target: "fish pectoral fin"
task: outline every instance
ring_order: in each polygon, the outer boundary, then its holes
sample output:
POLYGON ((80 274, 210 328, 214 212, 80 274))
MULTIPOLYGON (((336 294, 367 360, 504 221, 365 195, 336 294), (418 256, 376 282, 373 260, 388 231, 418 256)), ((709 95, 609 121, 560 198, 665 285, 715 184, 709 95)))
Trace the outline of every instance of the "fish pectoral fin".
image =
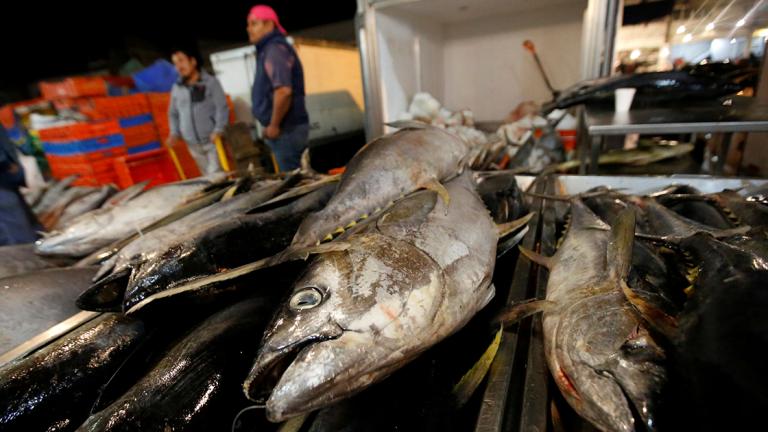
POLYGON ((530 299, 512 305, 504 309, 493 321, 495 323, 500 323, 505 326, 513 324, 527 317, 552 308, 556 304, 550 300, 530 299))
POLYGON ((668 337, 674 337, 677 331, 677 320, 663 311, 662 309, 652 304, 632 290, 623 278, 620 285, 621 290, 627 300, 637 312, 641 318, 664 335, 668 337))
POLYGON ((531 261, 548 269, 550 269, 554 266, 554 262, 553 257, 548 257, 544 256, 522 246, 519 246, 519 249, 522 254, 531 261))
POLYGON ((220 201, 222 202, 227 201, 233 197, 234 197, 238 190, 241 185, 241 183, 239 182, 232 186, 228 189, 226 191, 223 195, 220 201))
POLYGON ((429 190, 437 193, 446 205, 446 208, 450 203, 450 195, 448 191, 443 184, 434 178, 419 186, 419 188, 429 190))
POLYGON ((502 241, 497 245, 497 249, 496 253, 497 259, 501 258, 505 254, 520 243, 528 232, 530 228, 526 225, 523 229, 519 231, 516 235, 508 239, 502 241))
POLYGON ((498 351, 503 333, 503 326, 499 326, 494 338, 483 354, 467 373, 463 375, 459 382, 454 386, 452 391, 457 407, 461 407, 466 404, 479 386, 487 373, 498 351))
POLYGON ((528 223, 533 217, 536 213, 531 212, 519 219, 501 224, 497 224, 497 230, 499 239, 502 239, 515 232, 520 228, 528 224, 528 223))

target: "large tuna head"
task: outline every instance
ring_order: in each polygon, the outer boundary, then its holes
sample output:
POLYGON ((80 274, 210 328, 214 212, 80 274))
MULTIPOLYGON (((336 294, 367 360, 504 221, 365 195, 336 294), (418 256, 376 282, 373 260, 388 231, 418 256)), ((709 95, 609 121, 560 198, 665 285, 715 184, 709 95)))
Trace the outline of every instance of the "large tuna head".
POLYGON ((292 293, 266 332, 262 346, 244 387, 247 397, 258 401, 266 377, 280 377, 266 404, 268 419, 278 421, 323 407, 357 392, 383 378, 423 350, 443 299, 443 276, 435 262, 421 251, 409 245, 375 233, 351 236, 349 249, 322 254, 311 263, 306 272, 297 282, 292 293))

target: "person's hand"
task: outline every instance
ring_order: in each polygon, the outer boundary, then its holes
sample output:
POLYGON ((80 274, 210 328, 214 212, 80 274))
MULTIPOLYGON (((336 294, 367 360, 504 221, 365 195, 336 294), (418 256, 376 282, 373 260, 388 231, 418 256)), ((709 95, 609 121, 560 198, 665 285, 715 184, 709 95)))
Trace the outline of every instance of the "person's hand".
POLYGON ((280 126, 270 125, 265 128, 264 133, 265 138, 270 139, 274 139, 278 138, 281 132, 281 131, 279 127, 280 126))
POLYGON ((175 135, 169 135, 169 136, 166 141, 167 146, 171 147, 175 146, 178 142, 179 141, 179 137, 175 135))
POLYGON ((210 142, 215 144, 218 141, 216 140, 221 138, 221 134, 217 132, 215 132, 210 135, 210 142))

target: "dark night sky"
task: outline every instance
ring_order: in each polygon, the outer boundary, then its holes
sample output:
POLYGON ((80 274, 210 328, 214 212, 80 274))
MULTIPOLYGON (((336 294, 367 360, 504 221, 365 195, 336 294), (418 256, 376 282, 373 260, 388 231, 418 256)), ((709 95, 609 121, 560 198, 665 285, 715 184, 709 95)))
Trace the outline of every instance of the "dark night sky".
POLYGON ((356 0, 285 0, 169 2, 162 0, 88 3, 72 1, 52 2, 44 5, 36 1, 16 0, 12 11, 6 9, 0 29, 0 54, 3 58, 0 74, 0 89, 25 91, 29 84, 45 78, 81 73, 94 65, 104 65, 111 57, 114 65, 127 58, 127 41, 139 41, 162 52, 174 46, 193 44, 200 40, 213 40, 225 43, 248 43, 245 30, 247 13, 251 6, 260 2, 272 6, 277 12, 283 25, 289 32, 353 18, 356 7, 356 0))

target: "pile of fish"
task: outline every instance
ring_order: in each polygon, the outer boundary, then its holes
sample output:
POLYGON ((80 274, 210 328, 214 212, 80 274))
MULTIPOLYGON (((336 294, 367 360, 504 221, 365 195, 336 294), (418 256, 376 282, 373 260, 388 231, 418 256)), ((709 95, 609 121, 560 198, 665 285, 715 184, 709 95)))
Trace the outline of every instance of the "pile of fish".
POLYGON ((40 222, 47 229, 55 229, 63 226, 76 217, 104 205, 109 205, 108 200, 117 193, 117 188, 112 185, 105 185, 100 187, 78 186, 71 185, 76 180, 77 176, 71 176, 60 180, 55 180, 40 187, 32 189, 25 189, 25 198, 40 222))
MULTIPOLYGON (((368 143, 351 159, 342 178, 300 171, 276 178, 257 178, 249 175, 209 177, 125 192, 118 202, 81 214, 37 242, 34 249, 43 256, 80 259, 75 267, 99 266, 91 284, 77 299, 77 306, 101 315, 40 349, 0 366, 0 429, 69 431, 276 429, 267 422, 302 421, 310 413, 352 397, 424 357, 436 346, 462 330, 495 296, 493 280, 497 255, 512 249, 525 233, 529 216, 512 172, 479 173, 470 171, 474 145, 441 128, 409 122, 397 124, 398 131, 368 143), (255 419, 248 414, 256 409, 262 414, 255 419)), ((474 366, 465 360, 449 379, 454 385, 468 368, 472 377, 456 386, 457 400, 468 400, 489 367, 487 359, 474 366)), ((469 354, 473 361, 482 355, 482 348, 469 354)))
POLYGON ((646 196, 631 195, 601 187, 571 198, 560 244, 554 257, 546 257, 525 249, 520 250, 531 260, 549 269, 545 298, 516 304, 501 315, 501 321, 512 322, 531 314, 542 312, 544 354, 553 378, 569 406, 598 429, 608 431, 659 430, 729 430, 751 428, 761 419, 760 407, 768 406, 760 349, 768 340, 768 323, 763 312, 768 305, 768 244, 767 240, 768 216, 764 190, 703 194, 688 186, 673 186, 646 196))
MULTIPOLYGON (((101 206, 71 219, 33 245, 40 257, 3 263, 0 287, 29 290, 36 278, 48 293, 53 279, 67 285, 57 296, 70 296, 77 284, 85 285, 71 304, 96 313, 76 329, 0 367, 0 431, 115 431, 276 430, 281 421, 283 430, 466 430, 476 392, 494 359, 502 334, 499 326, 541 312, 546 363, 564 399, 584 419, 601 430, 671 430, 740 427, 767 406, 758 347, 768 341, 766 279, 768 268, 768 189, 703 194, 689 186, 675 186, 642 196, 602 187, 569 198, 521 192, 514 171, 472 172, 487 150, 442 128, 415 122, 399 122, 396 131, 368 143, 350 161, 341 177, 302 171, 267 178, 243 173, 205 177, 145 189, 143 184, 122 191, 101 206), (517 253, 508 254, 527 233, 529 200, 553 202, 563 210, 561 243, 552 258, 521 247, 521 254, 550 269, 545 297, 511 305, 502 303, 517 253), (383 400, 397 409, 384 415, 378 409, 383 400), (59 263, 73 268, 33 273, 59 263)), ((29 258, 31 246, 4 251, 29 258)))

